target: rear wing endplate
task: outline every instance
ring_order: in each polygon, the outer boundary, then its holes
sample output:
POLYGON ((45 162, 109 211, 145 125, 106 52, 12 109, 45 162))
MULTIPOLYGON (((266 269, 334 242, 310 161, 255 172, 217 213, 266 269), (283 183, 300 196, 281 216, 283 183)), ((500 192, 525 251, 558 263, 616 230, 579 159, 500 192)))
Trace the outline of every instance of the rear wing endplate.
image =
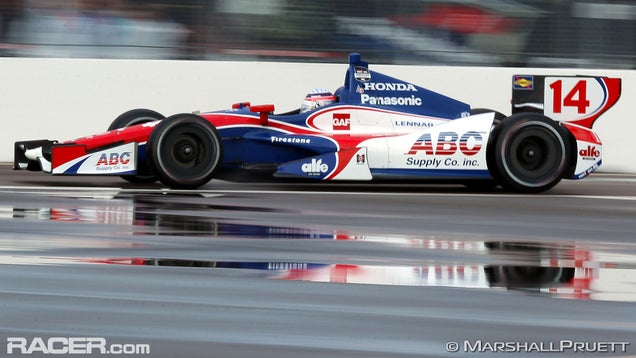
POLYGON ((534 75, 514 75, 512 79, 512 114, 520 112, 538 112, 554 120, 568 122, 592 129, 594 122, 617 102, 621 94, 621 79, 617 78, 586 76, 556 76, 534 75))

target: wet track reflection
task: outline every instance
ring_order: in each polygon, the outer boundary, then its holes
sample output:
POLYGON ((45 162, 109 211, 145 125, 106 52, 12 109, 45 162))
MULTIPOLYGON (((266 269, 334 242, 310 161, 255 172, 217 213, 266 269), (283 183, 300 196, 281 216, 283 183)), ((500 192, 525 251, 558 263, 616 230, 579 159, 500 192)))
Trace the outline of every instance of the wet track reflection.
POLYGON ((330 230, 310 227, 254 224, 228 217, 227 212, 277 213, 294 211, 264 207, 218 204, 206 196, 126 193, 114 195, 105 202, 81 201, 69 196, 53 208, 27 202, 0 206, 0 219, 9 219, 27 224, 42 222, 108 225, 109 233, 105 238, 88 231, 85 238, 81 234, 65 235, 64 240, 42 237, 30 246, 28 237, 15 241, 1 240, 0 264, 24 264, 57 265, 70 264, 154 266, 242 270, 251 270, 264 279, 351 284, 454 287, 486 290, 510 290, 569 299, 620 301, 636 301, 636 255, 631 246, 601 245, 575 241, 553 242, 506 240, 455 239, 433 235, 425 236, 376 234, 338 228, 330 230), (336 252, 341 246, 308 246, 309 252, 289 250, 297 240, 348 242, 356 244, 336 252), (240 253, 240 247, 231 251, 222 246, 241 239, 252 250, 254 245, 251 240, 270 242, 277 241, 277 245, 259 246, 261 251, 240 253), (179 248, 172 256, 161 248, 167 244, 165 240, 158 241, 152 238, 169 237, 179 248), (211 246, 200 240, 222 244, 211 246), (88 246, 91 250, 77 250, 88 246))
POLYGON ((152 357, 394 357, 491 356, 506 352, 492 350, 506 342, 519 351, 529 347, 533 356, 555 356, 552 348, 560 345, 563 356, 581 356, 571 347, 590 347, 589 356, 634 354, 635 350, 636 294, 636 188, 636 178, 605 177, 570 186, 568 182, 543 195, 510 195, 500 191, 493 193, 472 193, 462 189, 407 185, 309 185, 239 184, 216 181, 198 191, 174 191, 157 187, 118 186, 118 178, 99 179, 43 177, 28 183, 35 186, 0 186, 0 352, 7 351, 7 337, 23 337, 29 342, 53 342, 59 349, 57 337, 101 337, 109 343, 148 344, 152 357))

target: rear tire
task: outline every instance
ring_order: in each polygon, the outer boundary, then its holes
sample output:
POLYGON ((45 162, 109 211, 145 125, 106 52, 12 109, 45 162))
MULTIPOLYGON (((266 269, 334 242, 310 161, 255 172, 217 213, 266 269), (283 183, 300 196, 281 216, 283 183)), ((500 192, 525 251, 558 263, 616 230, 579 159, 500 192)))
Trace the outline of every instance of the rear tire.
POLYGON ((518 192, 529 193, 536 193, 550 189, 561 180, 568 166, 570 146, 567 135, 558 123, 542 115, 533 113, 519 113, 509 117, 498 125, 493 132, 494 150, 490 154, 489 164, 495 165, 495 176, 505 188, 518 192))
POLYGON ((153 170, 158 176, 161 182, 172 188, 187 189, 192 189, 202 186, 211 180, 222 158, 222 146, 220 137, 214 126, 206 120, 193 114, 178 114, 165 119, 154 128, 147 142, 148 159, 153 170))
POLYGON ((506 118, 506 117, 507 116, 500 112, 493 110, 485 108, 474 108, 470 110, 470 115, 474 115, 486 113, 495 113, 493 125, 497 125, 498 124, 506 118))
MULTIPOLYGON (((164 119, 166 117, 155 111, 147 109, 133 109, 122 114, 115 119, 108 128, 108 131, 117 129, 164 119)), ((137 173, 133 175, 122 175, 121 178, 132 183, 153 183, 158 180, 157 176, 152 172, 147 160, 137 162, 137 173)))

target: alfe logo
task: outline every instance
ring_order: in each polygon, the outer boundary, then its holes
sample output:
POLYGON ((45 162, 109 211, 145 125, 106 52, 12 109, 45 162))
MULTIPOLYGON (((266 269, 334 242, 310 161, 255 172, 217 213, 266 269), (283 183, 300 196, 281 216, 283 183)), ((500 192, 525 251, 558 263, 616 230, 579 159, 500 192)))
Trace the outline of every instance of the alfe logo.
POLYGON ((599 150, 594 146, 592 146, 588 145, 586 149, 581 149, 579 152, 579 156, 580 156, 585 159, 591 159, 593 160, 600 157, 601 154, 599 150))
POLYGON ((334 113, 333 116, 333 130, 350 130, 350 114, 348 113, 334 113))
POLYGON ((327 172, 328 170, 328 165, 324 163, 322 163, 322 159, 320 159, 316 160, 314 157, 310 163, 306 163, 302 164, 301 168, 302 172, 303 172, 309 175, 315 176, 323 174, 327 172))
POLYGON ((407 155, 416 155, 419 151, 423 151, 427 155, 452 155, 456 153, 458 149, 466 156, 471 156, 477 154, 481 149, 483 145, 483 139, 480 133, 472 131, 470 131, 459 137, 458 133, 452 132, 440 132, 437 139, 435 147, 433 143, 430 133, 426 133, 419 137, 406 154, 407 155))
POLYGON ((100 157, 95 166, 101 166, 101 165, 105 166, 124 165, 129 164, 131 159, 131 152, 124 152, 122 153, 111 153, 109 154, 103 153, 100 157))

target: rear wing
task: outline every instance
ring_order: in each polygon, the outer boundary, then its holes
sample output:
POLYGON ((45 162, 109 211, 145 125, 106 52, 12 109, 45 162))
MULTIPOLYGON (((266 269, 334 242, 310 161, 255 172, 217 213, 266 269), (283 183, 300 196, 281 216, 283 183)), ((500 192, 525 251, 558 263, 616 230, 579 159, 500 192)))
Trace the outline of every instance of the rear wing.
POLYGON ((532 111, 540 113, 554 120, 573 123, 591 129, 595 121, 619 100, 621 93, 621 78, 616 78, 585 76, 555 76, 533 75, 514 75, 512 79, 512 113, 532 111))

